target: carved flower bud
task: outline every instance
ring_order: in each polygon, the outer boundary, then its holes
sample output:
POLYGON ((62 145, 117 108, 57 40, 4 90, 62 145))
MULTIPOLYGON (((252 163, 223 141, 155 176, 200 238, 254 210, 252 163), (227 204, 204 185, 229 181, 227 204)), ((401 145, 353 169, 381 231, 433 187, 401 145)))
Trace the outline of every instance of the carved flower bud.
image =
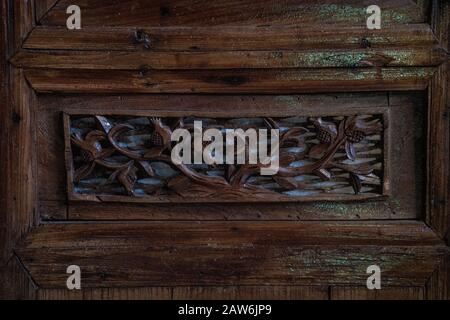
POLYGON ((357 143, 361 141, 365 138, 365 133, 359 130, 347 130, 345 133, 347 137, 348 140, 353 143, 357 143))
POLYGON ((155 131, 151 134, 150 141, 153 146, 163 146, 163 141, 162 137, 158 132, 155 131))
POLYGON ((81 156, 84 162, 90 162, 94 160, 92 154, 90 152, 83 150, 81 150, 81 156))
POLYGON ((320 129, 319 130, 317 134, 317 139, 322 143, 331 143, 332 138, 331 135, 331 134, 324 130, 320 129))

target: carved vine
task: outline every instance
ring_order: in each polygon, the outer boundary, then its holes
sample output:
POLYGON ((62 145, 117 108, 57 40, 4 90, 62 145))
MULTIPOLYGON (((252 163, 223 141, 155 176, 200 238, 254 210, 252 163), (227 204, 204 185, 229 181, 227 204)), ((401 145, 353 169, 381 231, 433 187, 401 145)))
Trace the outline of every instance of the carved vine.
POLYGON ((383 128, 379 118, 373 117, 369 120, 355 116, 341 117, 340 121, 321 118, 309 118, 310 129, 300 126, 283 129, 275 118, 262 118, 266 129, 280 129, 280 168, 277 174, 271 177, 277 186, 277 191, 251 182, 252 178, 260 176, 261 164, 221 165, 223 175, 208 175, 189 165, 177 165, 172 162, 170 156, 173 145, 170 138, 173 131, 177 128, 192 128, 181 118, 148 118, 146 133, 149 137, 144 146, 130 147, 120 141, 122 137, 134 136, 136 127, 126 121, 113 123, 105 116, 94 116, 97 127, 84 134, 74 130, 71 135, 70 140, 73 147, 79 154, 73 175, 73 183, 77 184, 88 178, 97 170, 104 170, 109 176, 96 187, 100 188, 111 183, 121 185, 128 196, 158 196, 164 187, 183 197, 217 196, 221 198, 258 197, 281 195, 280 190, 284 191, 308 189, 308 183, 295 178, 304 175, 314 175, 325 181, 333 179, 333 170, 348 174, 348 183, 353 189, 355 194, 361 193, 364 180, 378 178, 373 175, 374 167, 367 163, 354 163, 357 157, 357 150, 354 146, 369 136, 380 133, 383 128), (155 177, 154 162, 166 164, 178 173, 166 181, 165 186, 157 185, 140 186, 144 194, 136 193, 137 171, 149 178, 155 177), (304 142, 307 134, 315 136, 315 144, 304 142), (337 153, 343 153, 348 161, 336 161, 337 153), (301 167, 291 165, 301 160, 305 160, 309 162, 301 167), (292 148, 300 148, 303 152, 291 152, 292 148))

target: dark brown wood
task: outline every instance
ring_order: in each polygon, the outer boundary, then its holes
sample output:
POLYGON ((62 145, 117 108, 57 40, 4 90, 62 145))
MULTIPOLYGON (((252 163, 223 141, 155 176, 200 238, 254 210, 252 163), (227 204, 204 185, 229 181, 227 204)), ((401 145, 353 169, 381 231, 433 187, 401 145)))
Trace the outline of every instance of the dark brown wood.
MULTIPOLYGON (((33 114, 30 107, 35 101, 35 95, 23 76, 23 70, 14 68, 6 64, 5 58, 13 52, 14 46, 13 26, 8 23, 8 19, 2 20, 2 40, 1 44, 2 64, 2 87, 1 124, 2 130, 0 139, 1 143, 1 156, 0 161, 4 174, 2 178, 1 203, 2 229, 3 227, 1 246, 2 250, 2 265, 4 266, 11 256, 14 243, 26 233, 37 218, 35 207, 36 203, 35 172, 36 168, 33 156, 34 152, 34 137, 32 129, 33 123, 33 114)), ((2 15, 8 17, 7 12, 13 4, 9 3, 2 3, 2 15)), ((28 10, 19 6, 16 10, 28 10)), ((20 11, 24 15, 24 19, 28 19, 24 12, 20 11)), ((19 5, 19 1, 14 4, 19 5)))
MULTIPOLYGON (((327 48, 338 49, 351 49, 355 50, 364 48, 368 45, 374 49, 406 50, 411 45, 422 49, 431 48, 438 43, 429 25, 425 23, 404 25, 386 26, 379 30, 370 30, 364 25, 350 25, 337 28, 333 25, 309 26, 302 25, 298 26, 227 26, 189 27, 156 27, 139 29, 150 37, 150 51, 187 51, 194 52, 217 51, 247 51, 272 50, 276 52, 290 50, 303 50, 307 49, 322 50, 327 48), (368 43, 362 43, 364 38, 368 43)), ((143 45, 135 41, 136 28, 124 27, 85 27, 75 32, 63 27, 55 27, 37 26, 22 45, 24 49, 62 50, 123 51, 144 51, 143 45)), ((319 59, 314 63, 320 63, 319 59)))
MULTIPOLYGON (((428 186, 427 223, 433 227, 442 238, 446 238, 450 229, 449 191, 450 169, 450 143, 449 106, 448 85, 449 81, 448 70, 448 61, 439 67, 430 82, 429 97, 429 146, 428 153, 429 159, 428 186)), ((433 14, 432 27, 436 36, 442 43, 443 47, 447 47, 449 34, 450 22, 450 4, 447 2, 436 1, 432 12, 433 14)))
MULTIPOLYGON (((217 118, 225 117, 288 116, 307 114, 318 116, 331 113, 337 115, 375 113, 382 113, 389 109, 392 122, 401 124, 391 128, 392 134, 392 156, 397 160, 384 164, 385 171, 392 171, 391 183, 384 183, 385 192, 390 192, 391 200, 353 203, 336 202, 332 203, 288 204, 260 204, 220 207, 216 205, 193 206, 173 205, 156 206, 122 205, 84 205, 72 203, 68 207, 69 215, 77 219, 107 219, 111 218, 124 219, 148 219, 155 220, 194 219, 217 220, 230 219, 246 220, 250 218, 261 220, 286 219, 290 220, 345 219, 349 218, 366 219, 397 219, 418 218, 422 215, 421 204, 425 200, 421 199, 424 166, 423 158, 412 156, 423 153, 425 146, 418 137, 425 135, 425 110, 423 93, 406 93, 364 93, 352 94, 276 96, 266 95, 242 96, 164 95, 82 96, 66 96, 59 98, 53 95, 41 96, 38 123, 39 194, 41 200, 51 211, 41 211, 46 219, 63 219, 66 214, 66 206, 60 206, 66 199, 66 171, 64 167, 64 144, 61 111, 76 114, 92 113, 91 108, 95 104, 97 113, 142 116, 150 114, 173 117, 192 115, 217 118), (49 205, 54 200, 54 206, 49 205)), ((133 199, 129 197, 113 198, 103 195, 101 201, 148 202, 148 199, 133 199)), ((387 151, 387 139, 383 140, 387 151)))
MULTIPOLYGON (((327 2, 311 4, 309 0, 281 0, 274 4, 272 0, 260 0, 256 2, 249 0, 229 0, 222 3, 205 0, 194 2, 187 0, 173 0, 164 4, 158 1, 134 0, 116 2, 112 0, 83 0, 76 3, 83 8, 83 27, 106 26, 110 27, 119 26, 133 27, 164 26, 188 26, 257 25, 291 25, 330 24, 339 26, 344 25, 365 25, 367 17, 366 11, 367 5, 363 4, 358 0, 335 0, 331 3, 327 2)), ((429 1, 391 0, 374 0, 371 4, 379 5, 384 11, 384 19, 383 23, 396 25, 427 22, 429 14, 429 1)), ((40 21, 43 26, 64 26, 67 18, 66 8, 73 3, 68 0, 62 0, 40 21)))
POLYGON ((309 287, 305 286, 252 286, 236 287, 230 286, 228 287, 175 287, 173 290, 173 299, 176 300, 258 300, 324 300, 328 299, 328 287, 312 286, 309 287))
POLYGON ((102 287, 205 285, 258 285, 261 281, 273 285, 364 285, 367 279, 366 270, 369 264, 379 263, 383 269, 383 282, 385 286, 424 286, 441 259, 448 255, 449 250, 423 223, 413 222, 390 223, 356 222, 274 222, 270 223, 252 222, 184 222, 160 223, 53 224, 42 225, 30 233, 17 250, 24 264, 40 287, 47 288, 63 288, 66 282, 66 269, 69 264, 78 264, 83 272, 83 284, 85 288, 102 287))
POLYGON ((28 270, 25 269, 20 260, 17 256, 13 255, 6 265, 2 266, 0 269, 0 300, 33 300, 36 298, 37 290, 37 286, 29 275, 28 270))
POLYGON ((425 300, 425 289, 422 287, 401 287, 383 288, 380 290, 370 290, 365 287, 356 287, 336 286, 331 288, 331 299, 334 300, 425 300))
MULTIPOLYGON (((338 116, 331 114, 323 114, 319 117, 311 117, 307 114, 297 113, 295 117, 233 118, 222 119, 218 118, 190 117, 159 118, 158 114, 151 113, 142 116, 126 117, 97 114, 65 114, 63 118, 64 124, 68 198, 75 201, 171 202, 286 201, 321 201, 366 200, 388 194, 389 178, 385 173, 386 155, 387 151, 382 137, 387 135, 389 117, 385 114, 367 113, 338 116), (279 162, 273 175, 265 176, 263 170, 269 166, 261 163, 261 159, 246 159, 245 150, 251 153, 261 147, 245 141, 245 135, 237 140, 243 144, 243 161, 255 161, 249 164, 234 163, 226 164, 225 159, 229 144, 222 150, 215 150, 222 153, 220 163, 203 166, 190 166, 193 160, 188 163, 175 164, 171 156, 174 144, 171 140, 172 133, 178 130, 188 130, 192 133, 190 145, 194 145, 193 131, 196 121, 203 124, 205 129, 233 130, 241 127, 245 130, 253 130, 256 144, 257 130, 279 130, 279 162), (300 147, 300 152, 291 150, 300 147), (133 142, 131 148, 126 141, 133 142), (91 183, 93 177, 98 180, 91 183)), ((221 145, 225 146, 224 134, 221 145)), ((203 142, 203 147, 207 147, 208 142, 203 142)))
POLYGON ((172 299, 172 288, 166 287, 149 287, 147 288, 111 288, 89 289, 74 290, 62 289, 40 289, 37 293, 37 299, 40 300, 168 300, 172 299))
POLYGON ((375 66, 380 67, 435 66, 440 64, 446 59, 446 55, 442 48, 438 47, 413 48, 409 47, 391 49, 356 49, 352 50, 332 49, 294 51, 290 50, 264 51, 218 51, 196 52, 138 52, 92 51, 80 52, 66 51, 62 52, 40 51, 19 51, 10 61, 14 66, 24 68, 28 67, 64 69, 118 69, 122 70, 157 69, 167 70, 196 69, 266 68, 309 68, 356 67, 375 66))
POLYGON ((24 299, 202 299, 206 298, 247 299, 449 299, 449 232, 449 100, 449 2, 445 0, 374 0, 382 9, 382 30, 366 30, 366 5, 357 0, 338 0, 312 3, 306 0, 258 1, 243 0, 213 1, 148 1, 82 0, 76 3, 82 7, 82 30, 70 32, 65 28, 69 0, 7 1, 0 3, 1 28, 0 45, 2 86, 0 90, 0 189, 1 297, 24 299), (384 201, 288 203, 216 204, 71 203, 66 197, 62 114, 140 115, 158 112, 163 117, 203 114, 208 117, 264 117, 309 111, 317 116, 336 107, 341 115, 360 114, 370 108, 384 109, 390 130, 383 137, 388 153, 389 193, 384 201), (85 277, 82 292, 68 292, 65 288, 67 264, 79 264, 85 277), (382 291, 368 291, 365 287, 367 262, 382 265, 382 291), (345 98, 337 92, 358 92, 345 98))
POLYGON ((424 67, 398 68, 310 69, 273 69, 201 70, 164 71, 146 69, 144 65, 141 71, 134 71, 114 70, 116 71, 84 70, 78 73, 71 70, 28 69, 25 73, 27 79, 37 92, 102 93, 251 93, 272 93, 276 94, 287 93, 337 92, 387 90, 423 90, 427 88, 429 80, 435 69, 424 67))

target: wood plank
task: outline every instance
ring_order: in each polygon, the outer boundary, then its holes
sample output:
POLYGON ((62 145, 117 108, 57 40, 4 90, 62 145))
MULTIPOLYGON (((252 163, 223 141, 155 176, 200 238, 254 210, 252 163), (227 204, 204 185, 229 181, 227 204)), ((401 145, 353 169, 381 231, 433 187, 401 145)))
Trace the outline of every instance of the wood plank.
POLYGON ((429 93, 429 121, 428 137, 429 141, 428 154, 427 205, 427 213, 426 220, 436 231, 444 239, 450 230, 449 203, 450 151, 450 128, 448 116, 449 110, 447 103, 447 95, 446 84, 448 80, 447 69, 447 63, 439 67, 431 82, 429 93))
MULTIPOLYGON (((281 24, 288 25, 327 24, 338 25, 346 24, 355 25, 366 25, 367 14, 366 9, 369 4, 363 4, 358 0, 336 0, 313 4, 306 0, 281 0, 274 4, 272 0, 260 0, 256 2, 249 0, 231 0, 220 2, 203 0, 194 2, 186 0, 175 0, 164 3, 157 1, 140 0, 136 1, 92 0, 80 0, 76 3, 83 9, 83 27, 102 26, 150 27, 155 26, 193 26, 252 25, 277 25, 281 24)), ((427 22, 429 1, 391 0, 373 0, 370 4, 378 5, 382 9, 382 18, 383 24, 405 24, 427 22)), ((50 26, 64 26, 67 18, 66 8, 73 3, 69 0, 61 0, 42 21, 42 25, 50 26)))
POLYGON ((58 1, 59 0, 34 0, 35 12, 36 17, 36 21, 39 26, 40 21, 49 11, 58 1))
MULTIPOLYGON (((35 1, 8 1, 9 11, 11 15, 8 22, 10 30, 9 31, 11 32, 9 37, 10 44, 14 50, 14 51, 18 51, 22 44, 28 36, 31 31, 35 26, 35 1)), ((5 14, 2 18, 7 16, 5 12, 5 14)))
MULTIPOLYGON (((0 151, 0 168, 1 172, 7 172, 8 165, 6 161, 8 158, 5 151, 8 149, 8 142, 9 132, 7 128, 9 122, 7 119, 10 114, 7 109, 7 107, 9 100, 9 87, 11 83, 9 65, 7 62, 7 58, 11 53, 11 46, 8 42, 8 24, 10 20, 7 14, 8 10, 7 1, 0 2, 0 15, 2 18, 0 24, 0 76, 1 80, 0 89, 0 151)), ((8 227, 6 223, 8 220, 7 208, 6 204, 7 192, 6 184, 2 178, 0 185, 0 237, 1 251, 4 252, 7 250, 9 240, 8 231, 8 227)), ((0 267, 5 267, 10 255, 6 255, 2 254, 0 260, 0 267)))
POLYGON ((370 290, 364 287, 348 287, 333 286, 331 289, 331 299, 334 300, 424 300, 425 289, 422 287, 397 287, 383 288, 383 287, 379 290, 370 290))
POLYGON ((271 69, 249 70, 242 69, 232 70, 199 70, 165 71, 144 69, 138 72, 121 70, 110 71, 88 70, 81 72, 74 72, 70 70, 49 70, 29 69, 25 71, 26 77, 36 91, 40 92, 97 93, 264 93, 268 94, 301 93, 356 91, 391 90, 423 90, 427 87, 429 78, 433 73, 433 68, 382 68, 328 69, 271 69))
MULTIPOLYGON (((395 160, 392 164, 394 182, 391 187, 391 201, 369 201, 353 203, 344 202, 292 203, 281 204, 273 203, 261 203, 228 205, 224 208, 217 204, 192 205, 170 204, 155 205, 92 203, 83 204, 74 202, 53 212, 53 210, 66 202, 66 196, 64 159, 64 143, 62 137, 61 112, 93 113, 92 112, 144 115, 151 112, 173 116, 182 115, 192 115, 214 117, 269 115, 280 114, 285 116, 306 113, 313 115, 357 113, 366 111, 377 112, 389 105, 386 92, 372 93, 343 93, 316 95, 143 95, 43 95, 39 96, 38 125, 39 197, 44 206, 49 205, 49 212, 40 211, 43 218, 59 220, 68 212, 70 219, 95 220, 119 219, 124 220, 250 220, 305 220, 354 219, 358 220, 377 219, 418 219, 423 213, 420 197, 420 190, 414 180, 423 181, 423 168, 410 159, 410 155, 420 153, 420 147, 414 140, 416 136, 420 136, 420 128, 411 126, 394 127, 392 142, 395 160)), ((421 119, 415 119, 425 107, 423 92, 399 92, 391 96, 391 115, 395 121, 406 121, 417 126, 421 123, 421 119)))
POLYGON ((430 300, 450 300, 450 258, 446 255, 441 261, 435 270, 427 283, 426 288, 426 298, 430 300))
POLYGON ((441 259, 450 251, 424 224, 416 222, 377 223, 363 222, 273 222, 269 223, 249 222, 185 222, 155 223, 100 223, 86 224, 78 223, 42 225, 31 232, 17 250, 19 256, 37 284, 44 288, 60 288, 65 286, 67 265, 78 264, 82 271, 82 284, 85 288, 100 287, 173 286, 210 285, 259 285, 263 283, 273 285, 365 285, 367 264, 378 264, 384 271, 384 285, 389 286, 423 286, 441 259))
POLYGON ((34 300, 36 297, 37 287, 26 270, 24 268, 19 259, 14 255, 5 266, 0 266, 0 300, 34 300))
POLYGON ((163 69, 168 70, 175 69, 203 69, 274 68, 327 68, 340 67, 349 68, 373 66, 382 67, 435 66, 441 64, 447 57, 445 51, 439 47, 399 47, 401 48, 377 49, 356 49, 352 50, 344 49, 298 50, 252 51, 215 51, 193 52, 166 52, 150 51, 138 52, 98 51, 63 51, 23 50, 15 54, 10 62, 17 67, 24 68, 88 69, 139 70, 143 68, 150 69, 163 69))
POLYGON ((46 220, 66 220, 67 218, 67 203, 64 201, 39 201, 39 215, 41 219, 46 220))
POLYGON ((37 173, 36 163, 34 160, 36 138, 32 129, 34 122, 34 114, 31 107, 36 103, 36 97, 23 76, 23 70, 17 69, 12 69, 10 76, 11 82, 8 102, 4 107, 4 111, 6 116, 3 120, 8 132, 4 139, 5 145, 3 149, 3 162, 7 165, 7 169, 2 177, 2 183, 5 187, 3 199, 6 210, 1 213, 6 215, 6 219, 5 224, 7 228, 6 234, 7 238, 5 242, 6 247, 2 252, 4 260, 11 254, 14 243, 24 235, 37 221, 37 207, 36 181, 37 173))
POLYGON ((37 300, 168 300, 172 298, 172 288, 164 287, 149 287, 147 288, 98 288, 100 289, 93 288, 77 290, 59 289, 40 289, 37 293, 37 300))
POLYGON ((91 288, 78 290, 56 289, 41 289, 37 291, 37 299, 40 300, 169 300, 173 299, 178 300, 284 300, 324 300, 328 299, 328 287, 282 286, 251 286, 237 287, 233 286, 221 287, 208 286, 202 287, 196 287, 155 287, 133 288, 91 288))
POLYGON ((246 286, 236 287, 232 286, 224 287, 211 287, 175 287, 173 290, 173 299, 176 300, 328 300, 328 287, 287 286, 246 286))
MULTIPOLYGON (((76 220, 131 220, 135 219, 142 220, 185 220, 192 221, 199 220, 206 221, 210 220, 214 221, 255 220, 263 221, 274 220, 302 221, 307 220, 363 220, 404 219, 411 215, 411 212, 396 211, 389 203, 375 201, 360 203, 326 203, 322 202, 308 203, 287 203, 281 204, 277 203, 251 204, 226 204, 226 211, 223 204, 203 204, 199 205, 165 204, 154 205, 150 204, 141 205, 135 204, 117 204, 71 203, 68 207, 68 213, 69 219, 76 220)), ((48 211, 45 216, 55 220, 63 212, 52 215, 48 211)))
POLYGON ((148 51, 243 51, 272 50, 276 51, 333 48, 338 49, 353 49, 370 48, 374 49, 412 47, 431 47, 438 43, 429 25, 425 23, 404 25, 386 26, 379 30, 371 30, 364 26, 344 26, 338 28, 334 25, 308 26, 240 26, 176 27, 131 28, 121 27, 84 27, 79 30, 69 30, 65 27, 51 27, 39 26, 33 29, 30 35, 23 44, 23 49, 81 50, 136 51, 146 51, 142 43, 136 40, 137 30, 149 37, 148 51))

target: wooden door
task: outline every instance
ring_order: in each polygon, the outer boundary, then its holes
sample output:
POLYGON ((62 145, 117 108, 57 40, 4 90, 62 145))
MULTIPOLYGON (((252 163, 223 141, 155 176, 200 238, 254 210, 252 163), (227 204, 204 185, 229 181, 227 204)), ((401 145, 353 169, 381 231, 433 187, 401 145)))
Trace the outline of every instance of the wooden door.
POLYGON ((10 1, 1 2, 1 177, 2 293, 4 298, 49 299, 449 299, 449 133, 448 62, 449 2, 445 0, 372 0, 381 10, 381 29, 367 29, 367 1, 347 0, 323 1, 290 0, 164 1, 56 0, 10 1), (210 128, 256 127, 280 129, 280 173, 266 178, 248 166, 207 165, 188 167, 172 165, 161 129, 189 128, 199 118, 210 128), (80 266, 81 290, 68 290, 66 283, 69 265, 80 266), (381 290, 369 290, 366 285, 369 265, 380 266, 381 290), (80 7, 81 29, 67 29, 68 6, 80 7))

